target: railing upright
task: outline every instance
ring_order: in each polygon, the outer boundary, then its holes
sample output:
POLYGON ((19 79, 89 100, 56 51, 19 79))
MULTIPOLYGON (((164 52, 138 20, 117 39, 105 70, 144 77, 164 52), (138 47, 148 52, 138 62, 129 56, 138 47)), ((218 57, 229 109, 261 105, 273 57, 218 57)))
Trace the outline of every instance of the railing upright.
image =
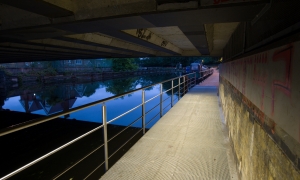
POLYGON ((180 78, 182 77, 179 77, 178 80, 178 102, 180 99, 180 78))
POLYGON ((164 116, 163 115, 163 85, 161 82, 160 91, 160 117, 164 116))
POLYGON ((105 168, 106 172, 108 169, 108 147, 107 132, 107 114, 106 107, 105 103, 103 103, 102 108, 102 112, 103 126, 103 130, 104 144, 104 148, 105 168))
POLYGON ((188 88, 188 92, 191 88, 191 86, 192 78, 188 77, 188 84, 187 82, 188 86, 187 85, 188 88))
POLYGON ((142 93, 142 122, 143 134, 145 134, 145 91, 143 88, 142 93))
POLYGON ((197 82, 196 77, 196 71, 195 74, 195 78, 194 85, 195 87, 197 82))
POLYGON ((183 90, 184 90, 183 94, 186 94, 187 89, 186 91, 186 88, 187 78, 186 74, 183 78, 183 87, 184 85, 183 90))
POLYGON ((173 107, 173 81, 172 79, 171 86, 171 107, 173 107))

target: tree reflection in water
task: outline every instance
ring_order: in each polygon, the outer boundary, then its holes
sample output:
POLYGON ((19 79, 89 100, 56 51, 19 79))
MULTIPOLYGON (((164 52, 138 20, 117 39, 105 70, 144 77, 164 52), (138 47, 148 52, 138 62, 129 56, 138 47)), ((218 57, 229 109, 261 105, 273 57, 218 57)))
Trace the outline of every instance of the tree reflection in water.
MULTIPOLYGON (((96 82, 81 84, 67 84, 65 83, 46 86, 36 86, 22 87, 22 89, 15 89, 10 92, 4 93, 11 95, 3 98, 8 98, 16 96, 20 96, 20 102, 23 108, 27 113, 31 113, 35 111, 42 110, 48 115, 64 111, 71 109, 78 98, 87 97, 87 98, 93 95, 98 91, 96 89, 105 88, 105 91, 115 95, 123 94, 133 90, 153 84, 158 83, 162 81, 176 77, 176 74, 171 74, 167 75, 152 75, 119 79, 110 80, 102 82, 96 82)), ((163 89, 166 90, 171 88, 171 81, 163 84, 163 89)), ((144 90, 148 91, 153 90, 153 86, 144 90)), ((174 86, 178 85, 178 81, 174 81, 174 86)), ((168 91, 167 94, 170 95, 172 91, 168 91)), ((8 102, 10 100, 6 100, 4 104, 8 102)), ((127 95, 131 97, 131 94, 127 95)), ((100 98, 106 98, 105 96, 100 98)), ((3 106, 1 103, 1 107, 3 106)))
MULTIPOLYGON (((111 80, 103 82, 103 85, 106 86, 106 91, 111 93, 114 95, 124 94, 125 93, 136 89, 139 87, 143 87, 148 86, 152 84, 158 83, 168 79, 174 78, 175 76, 171 74, 170 75, 152 76, 147 76, 128 78, 111 80)), ((168 83, 164 83, 163 88, 165 90, 170 89, 171 87, 171 82, 166 82, 168 83)), ((149 91, 153 89, 153 87, 151 87, 144 90, 149 91)), ((167 92, 169 96, 171 93, 171 92, 167 92)), ((130 96, 130 95, 131 94, 127 95, 130 96)))

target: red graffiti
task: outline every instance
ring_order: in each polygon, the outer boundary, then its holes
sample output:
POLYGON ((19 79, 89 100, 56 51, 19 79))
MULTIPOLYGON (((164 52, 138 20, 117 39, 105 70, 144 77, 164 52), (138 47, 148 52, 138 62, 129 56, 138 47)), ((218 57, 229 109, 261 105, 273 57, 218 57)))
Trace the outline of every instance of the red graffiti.
POLYGON ((260 104, 260 108, 263 112, 264 106, 265 89, 267 76, 265 71, 263 68, 262 71, 264 72, 260 73, 257 69, 257 64, 263 64, 267 63, 267 53, 262 53, 254 56, 255 61, 254 59, 255 64, 254 65, 254 75, 253 79, 254 83, 255 83, 262 87, 261 100, 260 104))
POLYGON ((241 82, 240 78, 241 72, 241 68, 243 64, 243 62, 242 61, 238 61, 237 76, 237 86, 240 91, 241 89, 241 82))
POLYGON ((242 88, 242 92, 245 96, 246 83, 247 69, 247 64, 246 66, 247 60, 247 59, 243 61, 243 73, 242 88))
POLYGON ((289 46, 288 48, 278 51, 275 52, 273 56, 273 60, 274 62, 283 61, 285 62, 285 76, 284 81, 274 80, 272 86, 272 115, 274 115, 275 99, 275 90, 277 89, 281 91, 289 97, 290 97, 291 93, 291 72, 292 50, 292 46, 289 46))

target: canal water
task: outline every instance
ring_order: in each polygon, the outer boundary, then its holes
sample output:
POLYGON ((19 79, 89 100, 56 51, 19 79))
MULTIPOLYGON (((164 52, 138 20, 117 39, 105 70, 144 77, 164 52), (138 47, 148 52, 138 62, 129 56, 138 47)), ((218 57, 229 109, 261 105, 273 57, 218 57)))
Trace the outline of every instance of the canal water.
MULTIPOLYGON (((56 84, 48 86, 32 87, 27 87, 9 92, 1 109, 12 111, 34 114, 46 116, 66 111, 73 108, 103 99, 128 92, 130 91, 176 77, 176 74, 168 74, 170 75, 149 76, 135 77, 110 80, 102 82, 95 82, 80 84, 72 84, 68 83, 56 84)), ((142 103, 142 90, 122 97, 106 102, 107 110, 107 115, 108 121, 136 106, 142 103)), ((65 117, 67 119, 85 121, 98 123, 102 123, 102 105, 100 104, 78 112, 73 113, 65 117)), ((138 109, 117 121, 115 121, 111 124, 127 126, 131 123, 131 119, 141 116, 141 108, 138 109)), ((145 99, 146 101, 160 93, 160 85, 156 85, 145 90, 145 99)), ((146 111, 150 110, 155 105, 159 103, 159 97, 146 104, 146 111)), ((164 91, 171 88, 171 82, 163 84, 163 89, 164 91)), ((171 95, 171 91, 163 94, 163 99, 165 99, 171 95)), ((167 102, 165 102, 164 108, 168 108, 165 106, 170 103, 170 97, 167 102)), ((178 94, 174 94, 174 99, 177 99, 178 94)), ((174 86, 178 84, 178 81, 174 81, 174 86)), ((158 109, 152 113, 157 113, 158 109)), ((165 109, 166 112, 169 109, 165 109)), ((151 114, 149 114, 150 119, 151 114)))
MULTIPOLYGON (((0 125, 1 129, 21 123, 31 119, 66 111, 70 109, 106 98, 121 94, 143 87, 176 77, 176 73, 167 75, 146 76, 117 79, 100 82, 95 82, 79 84, 75 83, 67 83, 55 84, 47 86, 33 86, 10 90, 4 94, 6 94, 5 100, 2 107, 0 125)), ((0 137, 1 150, 0 151, 0 157, 1 167, 0 178, 59 147, 83 134, 92 130, 102 125, 102 103, 54 120, 10 134, 0 137)), ((105 173, 104 166, 103 127, 82 139, 43 160, 12 177, 12 179, 90 179, 98 178, 105 173)), ((108 124, 108 138, 109 166, 113 165, 142 135, 142 109, 139 107, 133 111, 126 115, 108 124)), ((139 91, 105 102, 107 109, 107 120, 109 121, 142 103, 142 91, 139 91)), ((146 113, 146 129, 151 128, 160 117, 160 96, 152 100, 145 105, 146 113)), ((147 101, 160 93, 160 85, 155 85, 145 90, 145 100, 147 101)), ((171 90, 163 94, 163 115, 171 108, 171 90)), ((163 92, 171 88, 171 82, 163 83, 163 92)), ((178 100, 178 89, 173 93, 174 105, 178 100)), ((175 87, 178 83, 178 80, 173 82, 175 87)))

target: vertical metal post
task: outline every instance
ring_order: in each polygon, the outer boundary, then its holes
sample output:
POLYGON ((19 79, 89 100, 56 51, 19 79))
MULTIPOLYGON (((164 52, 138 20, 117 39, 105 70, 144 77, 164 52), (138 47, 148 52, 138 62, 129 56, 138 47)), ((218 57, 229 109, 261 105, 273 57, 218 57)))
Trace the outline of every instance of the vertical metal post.
POLYGON ((163 96, 162 91, 163 93, 163 85, 161 82, 160 93, 160 117, 164 116, 163 115, 163 96))
POLYGON ((143 88, 142 93, 142 122, 143 134, 145 134, 145 91, 143 88))
POLYGON ((188 92, 191 87, 191 82, 192 78, 191 80, 190 75, 187 75, 188 79, 187 80, 187 90, 188 92))
POLYGON ((178 100, 180 100, 180 78, 182 77, 179 77, 178 82, 178 100))
POLYGON ((107 172, 108 168, 108 148, 107 133, 107 114, 106 107, 105 103, 103 103, 102 108, 102 112, 103 126, 104 142, 104 148, 105 164, 105 169, 107 172))
POLYGON ((187 93, 186 92, 186 76, 183 76, 183 94, 187 93))
POLYGON ((195 74, 195 80, 194 85, 195 87, 197 82, 196 77, 196 71, 195 74))
POLYGON ((171 97, 171 107, 173 107, 173 81, 172 79, 171 86, 171 94, 172 92, 171 97))
POLYGON ((193 82, 192 84, 193 80, 193 77, 190 77, 189 75, 189 91, 193 86, 193 82))

